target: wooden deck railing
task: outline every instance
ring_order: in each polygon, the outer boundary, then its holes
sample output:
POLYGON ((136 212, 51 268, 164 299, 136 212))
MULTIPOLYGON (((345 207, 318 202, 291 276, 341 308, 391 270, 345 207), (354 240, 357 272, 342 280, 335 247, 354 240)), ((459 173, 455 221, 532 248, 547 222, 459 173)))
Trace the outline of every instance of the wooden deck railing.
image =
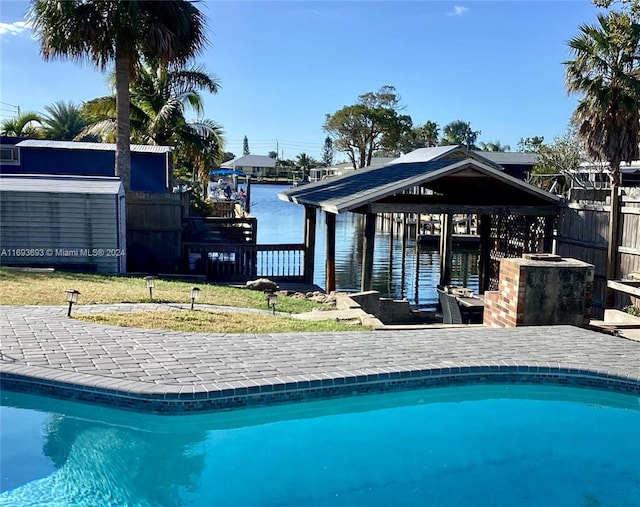
POLYGON ((257 273, 259 277, 266 277, 275 280, 300 281, 304 279, 304 244, 283 244, 281 245, 257 245, 257 273))
POLYGON ((184 257, 190 261, 188 271, 197 274, 205 274, 208 281, 236 281, 243 282, 260 277, 264 277, 277 281, 302 282, 304 278, 304 245, 298 244, 265 245, 251 244, 219 244, 188 242, 183 242, 184 257))

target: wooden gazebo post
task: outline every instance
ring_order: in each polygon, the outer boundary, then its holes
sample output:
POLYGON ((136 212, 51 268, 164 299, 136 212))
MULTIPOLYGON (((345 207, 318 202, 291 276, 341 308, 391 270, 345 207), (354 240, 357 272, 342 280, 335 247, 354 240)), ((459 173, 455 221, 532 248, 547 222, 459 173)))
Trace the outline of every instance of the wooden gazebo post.
POLYGON ((365 228, 363 240, 362 277, 361 275, 361 291, 367 291, 372 289, 372 277, 374 261, 374 248, 375 236, 376 214, 368 213, 365 216, 365 228))
POLYGON ((440 285, 447 285, 451 283, 452 251, 453 217, 453 213, 447 213, 442 215, 441 221, 440 240, 440 285))
POLYGON ((490 274, 491 260, 490 256, 491 248, 491 215, 483 214, 479 216, 479 222, 478 226, 480 238, 479 288, 479 292, 482 293, 490 289, 490 274))
POLYGON ((326 260, 325 267, 325 292, 329 293, 336 290, 335 271, 336 232, 336 214, 326 212, 326 236, 325 247, 326 245, 325 256, 326 260))
POLYGON ((304 239, 304 280, 306 284, 313 284, 314 276, 315 255, 316 235, 316 208, 309 206, 305 206, 304 239))

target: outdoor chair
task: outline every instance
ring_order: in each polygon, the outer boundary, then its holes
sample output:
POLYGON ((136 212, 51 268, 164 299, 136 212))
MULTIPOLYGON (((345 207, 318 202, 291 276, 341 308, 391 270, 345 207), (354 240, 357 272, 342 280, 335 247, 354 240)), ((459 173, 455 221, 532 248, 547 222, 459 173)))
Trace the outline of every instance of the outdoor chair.
POLYGON ((477 312, 471 311, 460 307, 456 295, 448 293, 438 288, 437 290, 441 307, 442 307, 443 323, 446 324, 461 324, 482 323, 482 314, 477 312))
POLYGON ((443 322, 445 324, 462 324, 463 322, 462 314, 460 308, 454 295, 446 293, 446 292, 440 289, 436 289, 438 293, 440 303, 442 308, 443 322))

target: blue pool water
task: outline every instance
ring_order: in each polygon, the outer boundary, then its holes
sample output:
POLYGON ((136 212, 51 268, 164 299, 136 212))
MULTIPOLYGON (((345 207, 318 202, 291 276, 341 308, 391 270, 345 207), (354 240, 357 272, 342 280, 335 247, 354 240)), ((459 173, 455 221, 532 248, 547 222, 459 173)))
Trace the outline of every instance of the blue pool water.
POLYGON ((0 506, 136 506, 419 506, 500 506, 637 507, 640 497, 640 407, 637 397, 577 389, 524 386, 471 386, 364 396, 228 412, 180 416, 147 415, 6 392, 2 392, 0 465, 1 479, 0 506))

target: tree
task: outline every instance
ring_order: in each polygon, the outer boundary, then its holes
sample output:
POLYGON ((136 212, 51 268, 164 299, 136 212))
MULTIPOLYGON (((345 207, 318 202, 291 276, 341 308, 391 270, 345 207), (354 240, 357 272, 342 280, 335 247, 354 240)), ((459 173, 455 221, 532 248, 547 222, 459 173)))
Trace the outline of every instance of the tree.
POLYGON ((2 135, 15 137, 25 137, 40 138, 44 137, 42 126, 43 119, 41 115, 32 111, 26 111, 13 118, 2 121, 0 128, 0 132, 2 135))
MULTIPOLYGON (((424 125, 407 130, 402 136, 398 144, 398 151, 401 153, 407 153, 416 149, 427 147, 436 146, 439 135, 439 128, 436 122, 427 121, 424 125)), ((382 156, 388 154, 393 155, 397 153, 381 153, 382 156)))
POLYGON ((465 122, 461 120, 456 120, 446 125, 443 130, 443 135, 440 141, 440 146, 455 145, 463 145, 470 149, 476 150, 478 148, 475 144, 478 137, 481 133, 481 131, 473 131, 471 128, 470 122, 465 122))
POLYGON ((303 152, 298 155, 296 159, 296 166, 300 168, 305 174, 309 174, 309 169, 317 166, 317 162, 314 158, 303 152))
POLYGON ((275 151, 269 151, 268 153, 268 157, 273 159, 277 159, 277 152, 275 151))
POLYGON ((510 151, 511 147, 508 145, 502 145, 499 140, 494 142, 480 142, 480 147, 479 145, 481 151, 500 152, 505 152, 510 151))
POLYGON ((398 114, 399 106, 399 99, 393 86, 384 86, 376 92, 370 92, 360 95, 356 104, 344 107, 332 114, 327 114, 323 129, 329 133, 333 141, 335 149, 346 152, 355 170, 370 165, 374 153, 380 151, 388 152, 393 151, 398 151, 398 143, 402 137, 412 126, 411 117, 398 114))
POLYGON ((29 16, 34 30, 40 40, 41 50, 44 59, 66 58, 80 62, 89 61, 103 71, 111 64, 115 64, 116 86, 117 128, 115 174, 121 178, 126 191, 130 190, 130 114, 129 83, 136 76, 142 55, 155 58, 164 63, 174 62, 185 63, 202 49, 206 43, 204 17, 193 3, 181 0, 172 0, 160 2, 150 1, 119 0, 106 2, 99 0, 33 0, 29 16))
MULTIPOLYGON (((567 93, 577 93, 583 95, 574 113, 578 123, 578 134, 584 139, 587 154, 597 160, 608 161, 611 184, 611 202, 607 278, 615 279, 618 242, 617 219, 619 212, 618 189, 620 181, 620 165, 622 161, 630 162, 640 157, 640 26, 628 14, 613 12, 606 15, 600 13, 597 25, 581 25, 580 34, 570 40, 568 46, 575 59, 565 62, 567 93)), ((613 303, 613 293, 609 289, 607 299, 608 306, 613 303)))
POLYGON ((83 130, 87 127, 88 123, 80 107, 70 102, 59 101, 49 106, 45 106, 45 110, 47 114, 43 116, 42 121, 45 136, 50 139, 65 140, 85 140, 87 136, 82 136, 83 130))
POLYGON ((568 191, 570 179, 580 185, 581 181, 575 177, 580 166, 586 159, 580 142, 574 129, 570 128, 568 132, 562 136, 555 138, 552 145, 540 145, 538 149, 538 160, 529 177, 529 182, 548 191, 553 191, 558 194, 564 194, 568 191))
POLYGON ((327 167, 333 166, 334 152, 333 141, 330 136, 327 136, 324 141, 323 149, 322 154, 322 163, 327 167))
POLYGON ((432 147, 438 145, 439 135, 439 127, 437 123, 432 121, 427 121, 420 129, 420 136, 425 142, 426 147, 432 147))
POLYGON ((567 92, 584 95, 576 109, 575 115, 579 126, 578 134, 585 140, 587 152, 595 160, 606 160, 609 164, 612 186, 619 186, 619 169, 622 161, 630 162, 640 157, 639 145, 640 137, 640 25, 631 21, 625 14, 613 13, 598 16, 599 26, 585 25, 580 27, 581 34, 569 40, 569 48, 575 59, 565 62, 567 92))
POLYGON ((640 18, 640 0, 593 0, 593 4, 599 7, 609 8, 612 4, 616 3, 620 4, 621 8, 624 12, 627 12, 636 19, 636 20, 640 18))
POLYGON ((236 158, 235 154, 231 152, 224 152, 223 156, 222 163, 233 160, 236 158))
POLYGON ((243 139, 243 156, 249 155, 250 153, 249 145, 247 136, 245 135, 243 139))
MULTIPOLYGON (((191 109, 200 117, 203 112, 203 99, 200 93, 201 89, 210 93, 217 93, 219 85, 215 78, 205 72, 201 67, 195 66, 186 69, 174 65, 169 67, 156 60, 143 62, 136 77, 131 83, 130 89, 131 139, 138 144, 152 144, 166 146, 174 146, 174 167, 178 170, 182 165, 186 165, 191 174, 201 180, 206 181, 211 166, 219 164, 223 158, 223 146, 222 129, 212 120, 200 118, 194 121, 187 121, 185 115, 186 109, 191 109)), ((116 97, 112 95, 88 101, 84 106, 85 111, 95 122, 84 131, 89 134, 100 136, 104 141, 112 138, 116 121, 116 97)))
POLYGON ((535 136, 533 137, 521 138, 518 143, 517 150, 519 152, 531 153, 538 152, 540 148, 544 142, 544 136, 535 136))

